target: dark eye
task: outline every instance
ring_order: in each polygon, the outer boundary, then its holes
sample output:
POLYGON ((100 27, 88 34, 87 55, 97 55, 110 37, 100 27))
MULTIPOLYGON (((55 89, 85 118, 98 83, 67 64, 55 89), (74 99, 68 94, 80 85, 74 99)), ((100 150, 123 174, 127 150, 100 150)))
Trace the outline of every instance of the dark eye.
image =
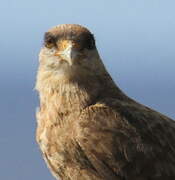
POLYGON ((51 48, 55 46, 56 46, 56 40, 55 36, 53 36, 50 32, 46 32, 44 38, 44 44, 47 48, 51 48))
POLYGON ((84 33, 86 34, 83 34, 76 40, 78 44, 80 44, 82 50, 85 49, 86 49, 90 50, 95 49, 95 40, 92 34, 88 33, 84 33))
POLYGON ((95 48, 95 40, 92 34, 88 34, 88 35, 85 40, 85 45, 86 43, 85 48, 91 50, 95 48))
POLYGON ((86 48, 90 50, 94 49, 95 47, 95 43, 94 39, 91 39, 87 41, 86 48))

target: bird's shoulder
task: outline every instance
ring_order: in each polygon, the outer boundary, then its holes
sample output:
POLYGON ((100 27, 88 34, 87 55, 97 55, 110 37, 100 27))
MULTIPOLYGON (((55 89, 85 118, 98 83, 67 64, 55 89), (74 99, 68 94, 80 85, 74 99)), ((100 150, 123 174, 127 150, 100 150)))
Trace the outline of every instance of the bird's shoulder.
POLYGON ((142 172, 146 176, 152 177, 155 176, 166 177, 175 176, 174 172, 175 168, 175 125, 174 121, 158 112, 155 111, 147 107, 133 101, 129 102, 112 99, 108 99, 87 107, 80 115, 77 126, 77 140, 82 148, 84 149, 93 163, 98 165, 101 163, 101 167, 97 167, 101 173, 104 169, 104 165, 102 162, 106 162, 106 164, 110 164, 110 167, 116 167, 112 169, 119 174, 130 172, 134 172, 133 178, 142 172), (156 172, 152 172, 153 169, 156 172))
POLYGON ((170 137, 175 135, 175 121, 168 117, 148 107, 138 103, 137 102, 133 100, 127 101, 119 100, 112 98, 107 98, 87 107, 81 112, 78 123, 81 122, 88 122, 88 124, 93 123, 97 126, 101 127, 110 128, 116 128, 116 130, 121 128, 121 126, 129 127, 135 129, 135 131, 144 133, 145 131, 154 133, 155 134, 162 134, 162 133, 166 134, 170 137))

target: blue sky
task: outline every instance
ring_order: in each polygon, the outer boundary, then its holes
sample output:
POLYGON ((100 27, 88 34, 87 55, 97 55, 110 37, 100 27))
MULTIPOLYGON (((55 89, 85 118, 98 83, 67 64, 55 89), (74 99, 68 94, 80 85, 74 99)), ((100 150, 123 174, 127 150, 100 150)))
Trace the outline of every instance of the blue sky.
POLYGON ((131 97, 175 119, 175 70, 175 21, 174 0, 113 0, 109 1, 103 0, 90 0, 86 1, 76 0, 72 1, 40 0, 35 1, 13 0, 1 1, 0 12, 0 52, 1 56, 0 67, 0 111, 1 115, 0 138, 0 179, 7 180, 36 180, 40 179, 45 180, 53 180, 53 179, 41 157, 38 147, 35 141, 35 130, 36 126, 35 117, 35 112, 38 102, 37 95, 34 89, 35 78, 38 62, 38 53, 41 46, 42 46, 43 34, 49 28, 58 24, 69 23, 81 24, 89 28, 95 35, 98 49, 103 60, 113 78, 122 89, 131 97))

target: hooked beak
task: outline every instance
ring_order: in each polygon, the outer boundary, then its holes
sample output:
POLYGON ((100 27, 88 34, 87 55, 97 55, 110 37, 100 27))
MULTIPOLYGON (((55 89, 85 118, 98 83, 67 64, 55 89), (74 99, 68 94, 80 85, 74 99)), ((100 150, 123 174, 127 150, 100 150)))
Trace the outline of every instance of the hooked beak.
POLYGON ((75 43, 71 42, 73 41, 64 40, 64 41, 60 43, 59 49, 55 54, 55 56, 59 56, 60 57, 68 62, 71 67, 73 63, 73 61, 77 55, 78 53, 79 52, 75 50, 75 43))

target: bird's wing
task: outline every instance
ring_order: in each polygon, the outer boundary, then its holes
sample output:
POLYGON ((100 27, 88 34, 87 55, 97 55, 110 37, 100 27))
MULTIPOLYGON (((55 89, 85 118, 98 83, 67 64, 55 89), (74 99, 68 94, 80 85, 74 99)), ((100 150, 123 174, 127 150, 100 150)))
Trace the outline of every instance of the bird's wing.
POLYGON ((159 113, 143 106, 133 107, 133 104, 117 103, 112 107, 106 105, 98 104, 90 106, 83 111, 78 121, 77 128, 77 140, 79 144, 84 151, 94 167, 103 178, 113 180, 113 179, 140 180, 154 179, 158 180, 169 179, 175 179, 175 123, 159 113))

